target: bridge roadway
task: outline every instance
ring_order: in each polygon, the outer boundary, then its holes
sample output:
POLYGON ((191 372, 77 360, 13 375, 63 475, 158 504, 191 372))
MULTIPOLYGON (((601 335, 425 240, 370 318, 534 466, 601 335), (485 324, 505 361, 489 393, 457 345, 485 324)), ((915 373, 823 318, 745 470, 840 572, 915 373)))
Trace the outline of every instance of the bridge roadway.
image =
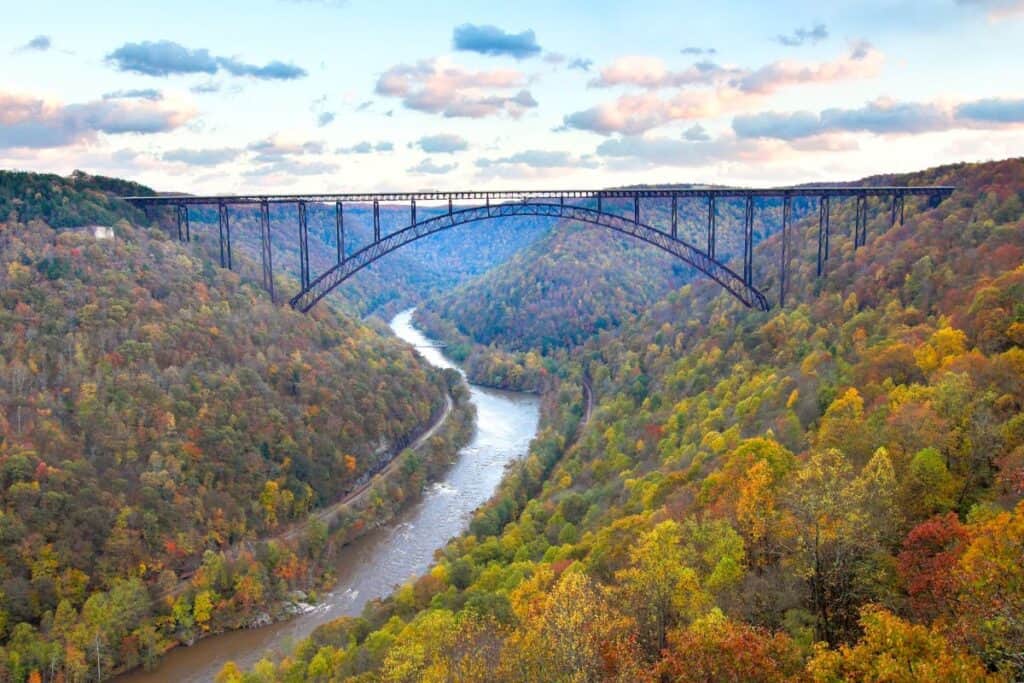
POLYGON ((178 237, 185 242, 191 239, 189 207, 217 206, 221 266, 233 268, 229 205, 259 206, 261 259, 264 286, 275 298, 269 207, 273 204, 294 204, 297 208, 301 291, 289 301, 297 309, 306 311, 359 270, 406 244, 448 228, 497 217, 534 216, 568 219, 605 227, 657 246, 712 278, 746 306, 763 310, 771 308, 767 298, 753 283, 755 199, 776 199, 782 202, 781 238, 778 303, 784 307, 790 259, 789 231, 793 198, 807 198, 819 202, 817 274, 823 276, 829 256, 831 199, 853 198, 856 202, 854 249, 867 245, 868 198, 889 199, 889 224, 903 223, 905 197, 926 197, 932 207, 955 191, 951 186, 810 185, 806 186, 763 188, 664 186, 587 190, 475 190, 363 193, 202 195, 169 194, 125 197, 127 201, 147 211, 166 207, 176 210, 178 237), (310 270, 307 219, 307 204, 335 204, 336 265, 314 278, 310 270), (737 273, 716 257, 718 199, 744 199, 743 273, 737 273), (373 242, 351 254, 345 252, 344 204, 373 204, 373 242), (703 198, 707 203, 707 228, 704 249, 681 239, 678 233, 679 199, 703 198), (667 199, 671 201, 671 220, 668 232, 641 222, 642 200, 667 199), (409 203, 410 219, 407 227, 382 235, 379 204, 409 203), (417 221, 417 202, 447 203, 447 211, 417 221), (606 209, 604 199, 632 200, 632 217, 606 209), (595 209, 580 202, 596 204, 595 209))

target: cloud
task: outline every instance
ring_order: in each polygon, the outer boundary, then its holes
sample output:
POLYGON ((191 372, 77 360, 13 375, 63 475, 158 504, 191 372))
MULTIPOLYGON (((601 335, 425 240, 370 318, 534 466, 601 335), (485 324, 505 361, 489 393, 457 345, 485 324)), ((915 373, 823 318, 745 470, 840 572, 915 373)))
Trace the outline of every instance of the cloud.
POLYGON ((286 159, 252 168, 242 173, 243 177, 252 178, 274 179, 280 182, 288 182, 289 178, 296 176, 308 176, 330 174, 337 173, 338 167, 334 164, 322 161, 305 161, 286 159))
POLYGON ((538 168, 577 168, 581 167, 592 168, 596 165, 592 158, 584 158, 576 157, 567 151, 527 150, 509 156, 493 159, 483 158, 476 160, 476 165, 481 168, 486 168, 495 166, 521 164, 538 168))
POLYGON ((454 28, 452 41, 454 49, 464 51, 469 51, 491 56, 508 56, 518 59, 522 59, 538 55, 541 51, 541 47, 537 44, 534 31, 528 30, 515 34, 509 33, 497 27, 489 25, 476 25, 467 23, 454 28))
POLYGON ((283 141, 275 137, 271 137, 249 144, 246 149, 255 154, 254 161, 261 163, 276 163, 290 158, 308 155, 322 154, 325 148, 324 143, 319 141, 295 142, 283 141))
POLYGON ((453 153, 466 150, 469 146, 468 141, 458 135, 452 134, 437 134, 439 135, 425 136, 420 138, 415 144, 423 151, 429 153, 453 153))
POLYGON ((1011 18, 1017 15, 1024 14, 1024 0, 957 0, 957 4, 968 7, 981 9, 986 11, 988 18, 992 21, 998 21, 1011 18))
POLYGON ((372 106, 373 102, 372 100, 366 100, 356 106, 355 111, 360 112, 364 111, 368 109, 372 106))
POLYGON ((600 164, 592 155, 576 156, 566 151, 544 150, 533 149, 498 158, 479 158, 475 163, 481 177, 528 178, 548 177, 569 170, 597 168, 600 164))
POLYGON ((422 160, 419 164, 408 169, 408 173, 421 174, 446 174, 458 168, 456 163, 436 165, 430 158, 422 160))
POLYGON ((372 143, 368 141, 363 141, 351 146, 338 148, 336 151, 341 154, 367 154, 373 152, 388 152, 393 151, 394 147, 393 143, 383 141, 376 143, 372 143))
POLYGON ((992 98, 966 102, 954 107, 933 103, 900 102, 888 99, 878 99, 856 109, 829 108, 819 113, 803 111, 785 113, 767 112, 736 117, 733 122, 733 130, 739 138, 768 138, 791 141, 832 133, 869 133, 879 135, 909 135, 963 128, 999 128, 1024 123, 1024 99, 1014 100, 992 98))
POLYGON ((717 53, 716 48, 705 48, 693 46, 687 46, 680 50, 681 54, 694 56, 707 55, 713 55, 717 53))
POLYGON ((171 131, 185 124, 194 116, 193 112, 168 109, 151 102, 141 101, 102 100, 76 104, 63 104, 49 103, 37 98, 0 93, 0 148, 28 147, 33 148, 61 147, 93 139, 100 133, 111 135, 126 134, 151 134, 171 131))
POLYGON ((289 141, 273 136, 248 144, 245 150, 253 154, 252 161, 255 165, 242 174, 246 177, 269 184, 292 184, 294 176, 310 176, 336 173, 339 167, 333 162, 317 159, 304 158, 324 154, 325 144, 321 141, 289 141))
POLYGON ((579 58, 574 58, 569 61, 567 67, 570 69, 577 69, 585 72, 589 72, 594 64, 592 59, 577 57, 579 58))
POLYGON ((828 38, 828 31, 826 25, 822 23, 818 23, 809 28, 798 27, 789 35, 778 35, 775 41, 785 46, 795 47, 819 42, 828 38))
POLYGON ((199 73, 213 75, 222 69, 235 76, 245 76, 267 80, 289 80, 304 77, 307 71, 296 66, 277 61, 273 61, 263 66, 244 63, 232 57, 216 57, 206 49, 190 49, 172 41, 144 41, 139 43, 127 43, 107 55, 106 61, 121 71, 159 77, 199 73))
POLYGON ((36 36, 23 45, 15 49, 14 52, 16 53, 32 51, 38 51, 40 52, 49 50, 52 46, 51 38, 47 35, 41 35, 36 36))
POLYGON ((957 120, 966 121, 1000 123, 1019 123, 1024 122, 1024 99, 1014 99, 988 98, 965 103, 956 107, 955 113, 957 120))
POLYGON ((263 66, 244 63, 232 58, 218 58, 218 64, 224 68, 227 72, 235 76, 245 76, 263 80, 293 80, 305 77, 308 72, 300 67, 275 60, 263 66))
POLYGON ((187 149, 186 149, 185 148, 166 151, 162 156, 163 161, 178 162, 195 166, 215 166, 236 159, 242 154, 243 150, 236 148, 187 149))
POLYGON ((867 78, 878 75, 885 57, 868 43, 860 42, 854 44, 848 54, 832 61, 816 64, 805 64, 784 60, 776 62, 756 70, 739 79, 735 84, 741 91, 768 94, 788 86, 809 83, 824 83, 867 78))
POLYGON ((693 167, 702 166, 721 161, 763 162, 773 160, 776 156, 780 145, 755 141, 742 141, 729 137, 697 142, 660 137, 647 137, 633 136, 607 140, 601 143, 595 151, 598 155, 609 159, 620 167, 647 167, 662 166, 693 167))
POLYGON ((601 88, 625 85, 651 89, 670 87, 679 87, 698 84, 707 85, 722 81, 742 73, 738 70, 724 68, 712 62, 699 62, 686 69, 673 71, 668 69, 661 58, 645 56, 625 56, 617 59, 601 70, 600 75, 590 81, 589 86, 601 88))
POLYGON ((376 86, 376 94, 401 98, 406 108, 429 113, 439 113, 446 117, 459 117, 480 118, 503 114, 515 119, 538 104, 529 91, 524 88, 527 79, 517 70, 469 71, 436 59, 420 61, 413 65, 401 64, 394 66, 379 77, 376 86), (492 91, 506 92, 520 88, 515 94, 496 94, 492 91))
POLYGON ((683 138, 688 141, 701 142, 710 140, 711 138, 704 127, 698 123, 692 126, 683 132, 683 138))
POLYGON ((691 68, 679 71, 668 70, 660 59, 648 57, 630 57, 617 60, 608 67, 591 84, 597 87, 624 85, 642 88, 649 92, 625 94, 613 101, 565 115, 562 128, 586 130, 606 135, 614 134, 637 135, 675 121, 692 121, 750 108, 766 96, 784 88, 802 84, 825 83, 874 76, 880 69, 884 56, 866 44, 857 42, 845 55, 828 62, 806 64, 789 61, 779 61, 755 70, 745 70, 721 66, 708 62, 695 64, 691 68), (664 95, 654 91, 674 87, 674 92, 664 95))
POLYGON ((130 89, 126 90, 120 90, 106 93, 102 95, 102 100, 125 99, 140 99, 155 102, 163 99, 163 95, 161 91, 154 89, 130 89))
POLYGON ((220 83, 212 81, 195 85, 190 88, 190 92, 197 94, 207 94, 219 92, 222 87, 220 83))
POLYGON ((789 113, 763 112, 758 114, 738 116, 733 119, 733 130, 740 138, 770 138, 790 140, 819 134, 823 132, 821 120, 817 114, 807 111, 789 113))
POLYGON ((198 73, 215 74, 219 67, 216 58, 205 49, 191 50, 173 42, 167 41, 150 42, 146 41, 141 43, 127 43, 107 55, 106 60, 121 71, 132 72, 152 76, 167 76, 173 74, 193 74, 198 73))
POLYGON ((330 124, 334 121, 336 117, 335 113, 326 111, 320 113, 317 118, 317 127, 324 127, 330 124))

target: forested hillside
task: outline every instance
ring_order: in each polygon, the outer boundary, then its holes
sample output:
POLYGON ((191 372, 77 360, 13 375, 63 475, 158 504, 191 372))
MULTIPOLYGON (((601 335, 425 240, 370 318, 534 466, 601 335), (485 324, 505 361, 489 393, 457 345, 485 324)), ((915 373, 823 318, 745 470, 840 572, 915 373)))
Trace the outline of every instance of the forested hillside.
POLYGON ((321 528, 300 552, 282 545, 235 568, 217 553, 241 541, 270 535, 354 488, 442 412, 450 379, 419 361, 407 346, 324 307, 307 316, 272 304, 262 290, 154 229, 131 223, 142 215, 107 193, 124 191, 128 184, 106 179, 0 173, 5 221, 0 224, 0 555, 0 679, 21 681, 32 671, 59 671, 74 681, 91 672, 148 662, 175 640, 190 641, 236 614, 242 622, 288 591, 316 580, 315 557, 327 540, 321 528), (182 591, 177 581, 196 572, 197 576, 218 590, 182 591), (113 239, 97 239, 91 229, 70 229, 90 222, 115 226, 113 239), (170 594, 181 597, 176 603, 156 599, 170 594))
MULTIPOLYGON (((912 208, 903 227, 873 220, 867 248, 854 252, 848 236, 837 232, 828 278, 817 281, 805 253, 793 285, 794 305, 766 313, 747 311, 711 282, 696 282, 672 293, 638 317, 557 356, 561 388, 548 396, 544 426, 527 459, 507 476, 493 502, 477 513, 469 533, 449 544, 432 570, 355 618, 325 626, 280 663, 263 662, 247 675, 227 666, 220 680, 700 681, 716 680, 1007 680, 1024 678, 1024 251, 1024 160, 950 166, 891 179, 897 182, 956 184, 956 194, 936 208, 912 208), (589 377, 599 404, 578 438, 582 377, 589 377)), ((802 244, 813 244, 817 225, 802 223, 802 244)), ((839 208, 836 223, 852 224, 847 207, 839 208)), ((481 297, 497 308, 505 303, 485 289, 481 297)))

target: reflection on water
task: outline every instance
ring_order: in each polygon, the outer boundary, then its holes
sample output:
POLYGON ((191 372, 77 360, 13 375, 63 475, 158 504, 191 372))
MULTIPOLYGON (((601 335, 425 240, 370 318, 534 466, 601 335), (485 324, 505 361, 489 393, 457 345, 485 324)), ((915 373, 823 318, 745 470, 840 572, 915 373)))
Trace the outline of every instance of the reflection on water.
MULTIPOLYGON (((117 679, 126 683, 160 681, 210 681, 227 661, 233 660, 245 669, 266 655, 281 655, 321 624, 346 615, 358 615, 367 601, 389 594, 395 586, 425 571, 432 562, 434 551, 467 527, 473 510, 490 498, 509 462, 525 454, 538 426, 539 402, 535 396, 470 386, 471 398, 477 409, 476 431, 470 443, 459 452, 458 459, 442 480, 427 487, 423 499, 406 510, 387 526, 373 531, 343 549, 336 568, 338 580, 332 591, 323 596, 320 604, 288 621, 257 629, 233 632, 201 640, 190 648, 178 648, 167 655, 155 672, 133 672, 117 679)), ((415 346, 428 362, 439 367, 456 367, 411 324, 412 310, 398 314, 390 323, 395 335, 415 346)))

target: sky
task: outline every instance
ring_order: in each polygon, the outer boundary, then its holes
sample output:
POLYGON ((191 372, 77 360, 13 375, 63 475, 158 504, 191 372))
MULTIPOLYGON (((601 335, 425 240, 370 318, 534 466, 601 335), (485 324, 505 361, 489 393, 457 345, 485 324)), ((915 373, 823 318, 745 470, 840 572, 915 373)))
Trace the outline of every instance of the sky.
POLYGON ((640 183, 716 183, 761 186, 854 179, 875 173, 916 170, 943 163, 1024 156, 1024 0, 721 1, 717 2, 649 1, 390 2, 386 0, 181 0, 149 3, 34 0, 5 13, 0 29, 0 168, 65 173, 76 170, 137 180, 158 190, 199 193, 404 191, 434 189, 585 189, 640 183))

